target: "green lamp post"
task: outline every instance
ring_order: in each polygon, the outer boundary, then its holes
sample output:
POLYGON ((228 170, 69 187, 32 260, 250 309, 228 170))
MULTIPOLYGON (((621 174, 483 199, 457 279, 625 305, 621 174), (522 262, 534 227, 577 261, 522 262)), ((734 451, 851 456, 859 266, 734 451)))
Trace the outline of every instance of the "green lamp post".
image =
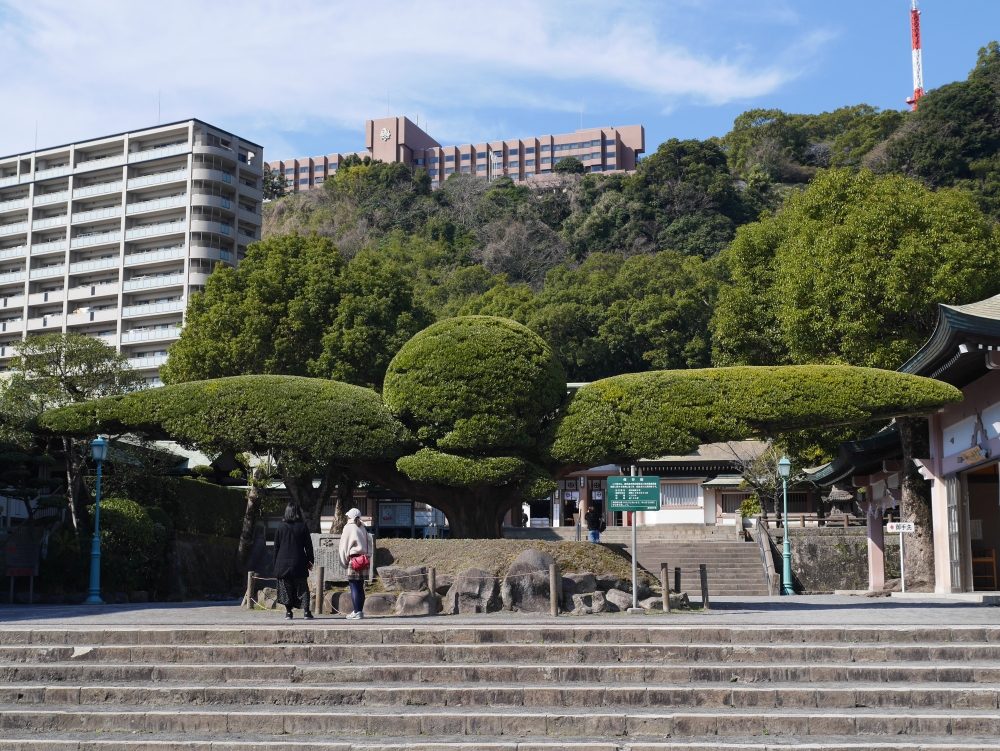
POLYGON ((109 447, 108 441, 99 435, 91 444, 92 457, 97 465, 94 528, 91 556, 91 565, 89 595, 85 603, 90 604, 103 604, 100 594, 100 552, 99 524, 102 462, 107 458, 109 447))
POLYGON ((783 491, 783 558, 782 595, 793 595, 790 542, 789 538, 788 521, 787 482, 791 467, 791 463, 784 454, 778 464, 779 473, 782 479, 783 491))

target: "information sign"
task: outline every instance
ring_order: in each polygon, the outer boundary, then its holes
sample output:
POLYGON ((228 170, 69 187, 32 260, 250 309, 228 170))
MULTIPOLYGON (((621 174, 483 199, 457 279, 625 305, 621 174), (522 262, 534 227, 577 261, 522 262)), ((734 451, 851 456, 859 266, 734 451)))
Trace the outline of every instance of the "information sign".
POLYGON ((911 522, 890 522, 886 524, 887 532, 894 533, 900 533, 905 532, 910 533, 915 531, 915 525, 911 522))
POLYGON ((608 511, 655 511, 660 509, 660 478, 651 476, 636 476, 632 477, 608 477, 608 511))
POLYGON ((6 573, 7 577, 22 576, 37 576, 40 552, 39 544, 31 541, 21 540, 8 540, 6 551, 6 573))
POLYGON ((904 551, 904 533, 911 533, 915 531, 915 524, 911 522, 888 522, 886 526, 887 532, 900 534, 900 568, 901 590, 905 594, 905 577, 904 560, 905 556, 904 551))

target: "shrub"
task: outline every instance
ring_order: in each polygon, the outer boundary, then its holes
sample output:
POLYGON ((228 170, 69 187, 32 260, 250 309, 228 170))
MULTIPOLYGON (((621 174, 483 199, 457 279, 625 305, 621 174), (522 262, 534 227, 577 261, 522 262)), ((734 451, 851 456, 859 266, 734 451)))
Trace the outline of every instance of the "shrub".
MULTIPOLYGON (((152 590, 159 575, 162 564, 169 531, 151 517, 147 510, 133 501, 122 498, 109 498, 101 502, 100 524, 102 589, 114 591, 152 590)), ((93 519, 94 509, 92 505, 88 510, 93 519)))
POLYGON ((756 493, 741 502, 740 509, 740 516, 746 518, 752 517, 761 513, 761 504, 758 496, 756 493))

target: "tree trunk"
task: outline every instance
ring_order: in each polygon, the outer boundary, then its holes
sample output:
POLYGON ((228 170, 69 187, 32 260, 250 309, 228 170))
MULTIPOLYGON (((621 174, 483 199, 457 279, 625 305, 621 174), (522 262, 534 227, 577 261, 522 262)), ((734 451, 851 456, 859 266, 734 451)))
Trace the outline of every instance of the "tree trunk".
POLYGON ((260 490, 252 481, 247 494, 247 504, 244 516, 238 548, 238 559, 241 570, 245 572, 247 564, 255 539, 255 530, 260 511, 260 490))
POLYGON ((283 475, 286 488, 293 501, 299 504, 305 521, 311 533, 319 533, 322 510, 332 494, 332 480, 336 470, 332 467, 327 467, 321 476, 319 487, 313 487, 314 475, 310 474, 301 476, 283 475))
POLYGON ((342 469, 338 475, 337 480, 337 499, 335 505, 333 522, 331 529, 331 534, 341 534, 346 522, 346 511, 353 507, 353 494, 356 483, 356 476, 350 469, 342 469))
POLYGON ((65 459, 66 487, 66 495, 72 523, 77 536, 81 533, 82 511, 85 501, 83 490, 83 479, 86 462, 84 458, 77 455, 74 437, 64 436, 62 440, 65 459))
POLYGON ((906 534, 904 559, 907 587, 913 591, 933 591, 935 585, 933 527, 929 484, 921 476, 913 460, 915 456, 926 455, 927 451, 918 451, 924 419, 913 417, 897 418, 903 454, 901 521, 915 523, 915 532, 906 534))

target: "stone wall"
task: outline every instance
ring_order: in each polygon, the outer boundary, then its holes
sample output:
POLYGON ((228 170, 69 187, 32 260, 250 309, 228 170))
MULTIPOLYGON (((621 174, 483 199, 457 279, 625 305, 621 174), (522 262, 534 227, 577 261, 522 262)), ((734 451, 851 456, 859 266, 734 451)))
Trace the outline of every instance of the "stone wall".
POLYGON ((193 600, 212 595, 233 595, 238 590, 246 589, 245 576, 238 571, 236 563, 238 539, 232 538, 177 532, 168 544, 165 564, 154 595, 156 600, 193 600))
MULTIPOLYGON (((836 527, 810 528, 800 528, 790 527, 790 536, 794 585, 797 592, 806 593, 832 592, 836 590, 866 590, 868 586, 867 530, 863 527, 840 528, 836 527)), ((898 535, 885 534, 885 577, 886 581, 899 577, 899 558, 898 535)), ((770 529, 770 533, 775 545, 775 566, 779 576, 782 569, 781 553, 782 530, 770 529)))

